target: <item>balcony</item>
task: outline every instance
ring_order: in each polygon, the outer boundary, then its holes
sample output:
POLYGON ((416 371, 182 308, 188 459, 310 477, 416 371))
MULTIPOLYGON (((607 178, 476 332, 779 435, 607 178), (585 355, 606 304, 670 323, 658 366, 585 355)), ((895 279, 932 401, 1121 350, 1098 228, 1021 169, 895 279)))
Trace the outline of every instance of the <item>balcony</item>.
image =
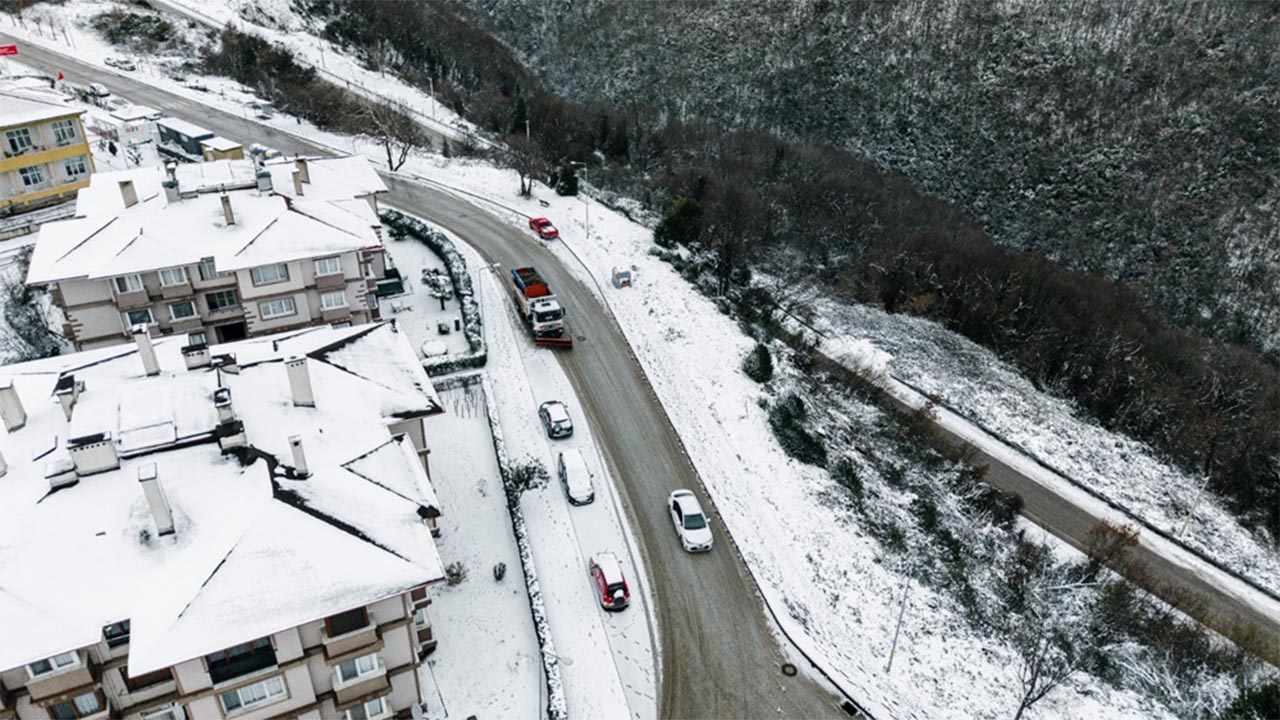
POLYGON ((337 704, 342 705, 370 695, 377 695, 382 694, 390 689, 390 684, 386 672, 385 662, 379 657, 376 670, 343 682, 335 669, 334 678, 334 688, 337 704))
POLYGON ((320 275, 316 277, 316 288, 320 291, 325 291, 345 288, 346 284, 346 277, 341 273, 327 275, 320 275))
POLYGON ((100 669, 80 652, 80 662, 75 666, 43 675, 28 681, 26 688, 32 700, 36 702, 84 688, 95 686, 100 680, 100 669))
POLYGON ((151 306, 152 301, 145 289, 128 292, 121 292, 117 291, 115 295, 117 306, 122 310, 138 309, 151 306))
POLYGON ((207 314, 210 320, 221 320, 231 318, 243 317, 245 312, 243 305, 237 303, 230 305, 220 306, 216 308, 210 308, 207 314))
POLYGON ((245 653, 215 662, 209 661, 209 673, 214 685, 278 665, 274 648, 262 648, 250 653, 245 653))
POLYGON ((337 636, 329 637, 326 633, 322 640, 327 660, 332 660, 375 645, 379 643, 379 639, 376 624, 370 623, 363 627, 337 636))
POLYGON ((170 285, 161 285, 161 298, 168 299, 187 297, 193 295, 194 291, 190 282, 177 283, 170 285))

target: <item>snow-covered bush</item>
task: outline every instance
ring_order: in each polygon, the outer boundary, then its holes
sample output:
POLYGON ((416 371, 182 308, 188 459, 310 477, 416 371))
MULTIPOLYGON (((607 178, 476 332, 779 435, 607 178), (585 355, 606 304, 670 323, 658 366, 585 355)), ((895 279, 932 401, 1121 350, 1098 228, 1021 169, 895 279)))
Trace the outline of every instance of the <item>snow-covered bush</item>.
POLYGON ((760 343, 755 346, 745 357, 742 363, 742 370, 749 377, 759 383, 766 383, 772 379, 773 373, 772 355, 767 345, 760 343))
POLYGON ((781 398, 770 408, 768 417, 770 426, 785 452, 790 456, 802 462, 825 467, 827 461, 827 453, 822 440, 805 428, 807 413, 804 401, 795 393, 790 393, 781 398))
POLYGON ((449 564, 445 569, 447 585, 452 586, 458 585, 466 579, 467 571, 464 565, 461 561, 456 561, 449 564))

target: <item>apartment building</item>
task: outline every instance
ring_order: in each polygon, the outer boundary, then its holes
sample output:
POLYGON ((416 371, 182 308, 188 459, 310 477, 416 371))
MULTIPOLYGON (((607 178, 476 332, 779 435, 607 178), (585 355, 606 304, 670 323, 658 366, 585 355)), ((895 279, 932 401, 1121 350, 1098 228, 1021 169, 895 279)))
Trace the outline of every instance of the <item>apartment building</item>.
POLYGON ((14 91, 2 91, 0 95, 0 132, 3 154, 0 158, 0 210, 23 211, 57 203, 72 198, 77 190, 88 185, 94 166, 81 118, 83 111, 74 109, 53 100, 41 99, 14 91))
POLYGON ((209 348, 177 337, 153 340, 139 327, 135 343, 0 368, 0 416, 7 429, 0 445, 0 720, 259 720, 278 716, 306 720, 379 720, 411 717, 420 698, 417 664, 434 646, 426 589, 444 577, 430 528, 440 510, 430 483, 422 418, 440 412, 439 403, 410 345, 390 322, 350 328, 314 328, 209 348))
POLYGON ((65 316, 64 335, 82 350, 129 342, 132 327, 145 324, 152 335, 195 334, 209 343, 221 343, 310 325, 367 323, 378 319, 377 289, 388 273, 376 198, 387 189, 364 157, 284 159, 260 167, 246 159, 142 168, 97 174, 77 198, 76 218, 46 224, 40 229, 27 278, 28 284, 47 286, 65 316))

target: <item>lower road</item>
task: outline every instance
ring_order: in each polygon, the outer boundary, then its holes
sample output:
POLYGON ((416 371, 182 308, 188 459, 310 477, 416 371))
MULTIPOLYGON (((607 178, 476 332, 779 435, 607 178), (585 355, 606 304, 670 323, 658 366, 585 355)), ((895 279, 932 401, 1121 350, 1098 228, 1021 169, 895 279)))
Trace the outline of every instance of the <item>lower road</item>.
MULTIPOLYGON (((662 652, 659 713, 664 718, 815 718, 843 716, 835 697, 801 673, 792 677, 782 675, 784 659, 743 561, 722 534, 713 552, 693 556, 682 551, 665 508, 667 495, 676 488, 696 489, 715 517, 713 502, 699 491, 700 484, 676 434, 624 338, 594 296, 550 251, 531 241, 525 231, 453 195, 387 175, 391 205, 441 225, 467 241, 488 260, 509 268, 533 264, 545 276, 565 306, 577 344, 560 358, 615 477, 620 480, 622 500, 638 541, 654 596, 662 652)), ((291 135, 200 104, 124 76, 23 43, 21 61, 52 74, 61 70, 72 83, 100 82, 119 95, 195 123, 233 140, 266 144, 288 154, 332 154, 329 150, 291 135)), ((0 43, 15 42, 0 33, 0 43)))

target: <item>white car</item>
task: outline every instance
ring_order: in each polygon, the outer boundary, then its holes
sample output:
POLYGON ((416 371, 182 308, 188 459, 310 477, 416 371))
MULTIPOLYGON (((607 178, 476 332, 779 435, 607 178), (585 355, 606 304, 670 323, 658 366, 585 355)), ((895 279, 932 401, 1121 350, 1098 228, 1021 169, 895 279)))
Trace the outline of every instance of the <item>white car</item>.
POLYGON ((709 522, 694 494, 688 490, 682 489, 672 492, 669 498, 669 511, 678 536, 685 551, 690 552, 703 552, 710 551, 714 544, 709 522))
POLYGON ((557 468, 558 476, 569 503, 573 505, 583 505, 590 504, 594 499, 594 490, 591 477, 584 459, 580 452, 575 449, 566 449, 558 454, 557 468))
POLYGON ((103 61, 107 65, 121 70, 133 72, 137 70, 137 66, 132 60, 124 58, 116 58, 108 57, 103 61))

